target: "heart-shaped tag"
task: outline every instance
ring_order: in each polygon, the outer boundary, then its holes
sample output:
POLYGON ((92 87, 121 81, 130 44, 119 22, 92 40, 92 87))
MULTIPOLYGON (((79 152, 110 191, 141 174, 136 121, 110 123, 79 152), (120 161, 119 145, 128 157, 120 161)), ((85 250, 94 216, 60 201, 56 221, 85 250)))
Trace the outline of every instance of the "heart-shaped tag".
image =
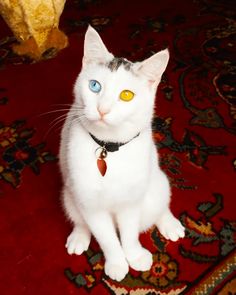
POLYGON ((107 166, 107 165, 104 159, 102 158, 98 158, 97 161, 97 166, 102 176, 104 176, 106 174, 107 166))

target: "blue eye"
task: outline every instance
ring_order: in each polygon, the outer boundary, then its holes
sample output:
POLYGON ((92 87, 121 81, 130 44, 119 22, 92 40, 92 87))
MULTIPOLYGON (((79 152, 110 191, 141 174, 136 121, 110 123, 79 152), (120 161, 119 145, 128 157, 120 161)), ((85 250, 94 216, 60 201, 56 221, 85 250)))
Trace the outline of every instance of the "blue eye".
POLYGON ((92 92, 97 93, 99 93, 101 90, 101 85, 98 81, 94 80, 90 80, 89 83, 89 88, 92 92))

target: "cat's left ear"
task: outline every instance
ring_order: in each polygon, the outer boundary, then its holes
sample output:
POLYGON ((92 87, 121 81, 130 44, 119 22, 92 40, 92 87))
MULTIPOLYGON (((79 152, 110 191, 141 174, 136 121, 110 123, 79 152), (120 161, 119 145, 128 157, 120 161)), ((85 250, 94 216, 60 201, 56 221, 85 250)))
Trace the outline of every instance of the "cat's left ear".
POLYGON ((149 58, 145 60, 137 65, 137 71, 147 77, 150 83, 155 85, 159 83, 161 79, 161 77, 167 66, 169 59, 169 53, 168 49, 165 49, 153 55, 149 58))
POLYGON ((83 66, 84 66, 90 63, 99 63, 104 64, 110 61, 114 57, 107 49, 99 35, 96 31, 95 29, 94 29, 89 25, 85 35, 84 46, 83 66))

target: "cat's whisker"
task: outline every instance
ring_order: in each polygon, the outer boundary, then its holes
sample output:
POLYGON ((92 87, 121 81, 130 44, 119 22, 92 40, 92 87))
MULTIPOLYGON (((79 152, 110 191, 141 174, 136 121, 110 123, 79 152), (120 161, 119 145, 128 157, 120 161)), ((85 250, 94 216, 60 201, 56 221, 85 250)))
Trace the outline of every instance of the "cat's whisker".
POLYGON ((67 118, 73 118, 76 114, 71 113, 69 114, 64 114, 54 119, 49 125, 57 124, 58 123, 65 120, 67 118))
POLYGON ((54 123, 47 131, 44 137, 44 140, 46 140, 46 139, 49 134, 58 124, 62 123, 62 126, 64 121, 65 121, 65 118, 64 118, 62 119, 61 120, 54 123))
POLYGON ((52 106, 72 106, 72 104, 68 103, 63 103, 59 104, 52 104, 52 106))
POLYGON ((66 119, 67 115, 68 114, 64 114, 60 116, 54 119, 54 120, 49 123, 49 126, 51 126, 55 124, 57 124, 57 122, 62 121, 64 121, 66 119))
POLYGON ((72 104, 55 104, 53 105, 58 107, 59 106, 63 108, 56 109, 42 113, 37 115, 37 117, 39 117, 52 114, 57 113, 63 112, 76 111, 78 112, 84 109, 84 105, 76 103, 72 104))
POLYGON ((55 114, 53 113, 67 112, 71 110, 69 109, 61 109, 59 110, 54 110, 39 114, 36 116, 41 117, 46 115, 55 114))
POLYGON ((71 108, 73 108, 74 107, 83 109, 84 107, 84 105, 82 104, 76 103, 72 103, 74 104, 53 104, 53 106, 63 106, 61 107, 65 106, 66 107, 67 106, 71 108))
POLYGON ((46 139, 49 133, 57 126, 61 123, 64 123, 66 119, 68 116, 68 114, 64 114, 60 116, 55 119, 51 122, 50 122, 49 126, 50 126, 44 137, 44 139, 46 139))
MULTIPOLYGON (((49 129, 52 129, 47 132, 47 137, 49 132, 51 132, 55 127, 56 129, 55 128, 56 133, 58 130, 61 130, 61 126, 60 126, 56 128, 57 125, 61 123, 62 122, 64 122, 64 119, 60 119, 62 120, 58 121, 49 129)), ((81 123, 79 122, 83 121, 78 118, 71 118, 73 119, 69 122, 71 123, 65 123, 65 125, 63 126, 69 125, 70 125, 70 124, 75 122, 76 123, 81 123)))
MULTIPOLYGON (((82 117, 86 116, 83 114, 77 116, 74 114, 75 110, 77 115, 78 111, 74 109, 74 111, 72 108, 72 112, 74 113, 67 113, 60 116, 53 120, 49 125, 50 127, 45 135, 45 139, 46 139, 49 133, 57 126, 61 123, 64 123, 66 118, 71 118, 72 120, 70 121, 74 122, 75 121, 79 123, 82 121, 82 117)), ((58 127, 57 129, 59 129, 58 127)))
POLYGON ((74 122, 75 121, 79 123, 84 122, 82 123, 86 123, 88 121, 83 119, 86 118, 85 114, 83 113, 77 113, 76 117, 75 115, 70 116, 72 117, 72 121, 74 122))
POLYGON ((39 117, 42 116, 51 114, 56 113, 65 112, 74 111, 78 111, 78 112, 84 109, 84 107, 81 107, 73 106, 69 108, 58 109, 46 112, 38 115, 39 117))

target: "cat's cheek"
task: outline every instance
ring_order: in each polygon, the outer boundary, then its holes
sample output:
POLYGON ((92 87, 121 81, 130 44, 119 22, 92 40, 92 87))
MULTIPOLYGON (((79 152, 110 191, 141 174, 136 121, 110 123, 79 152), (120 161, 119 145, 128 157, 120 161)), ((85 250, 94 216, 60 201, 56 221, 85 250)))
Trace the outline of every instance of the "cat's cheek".
POLYGON ((89 109, 85 109, 85 118, 89 121, 94 122, 99 120, 100 118, 99 114, 96 110, 96 109, 93 110, 89 109))

